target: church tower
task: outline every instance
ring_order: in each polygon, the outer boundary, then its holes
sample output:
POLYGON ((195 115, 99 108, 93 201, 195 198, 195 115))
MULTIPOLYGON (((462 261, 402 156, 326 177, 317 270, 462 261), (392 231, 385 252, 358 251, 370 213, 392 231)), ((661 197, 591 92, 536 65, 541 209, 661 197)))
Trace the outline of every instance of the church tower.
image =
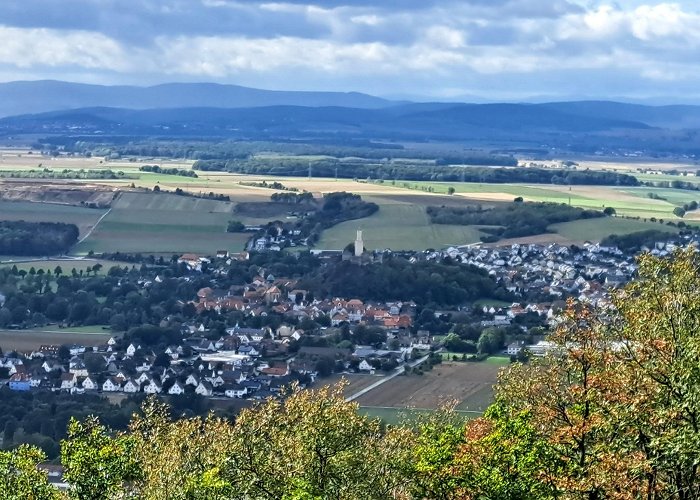
POLYGON ((354 245, 354 253, 355 257, 359 257, 363 255, 364 249, 364 245, 362 237, 362 232, 361 230, 357 230, 357 234, 356 239, 354 245))

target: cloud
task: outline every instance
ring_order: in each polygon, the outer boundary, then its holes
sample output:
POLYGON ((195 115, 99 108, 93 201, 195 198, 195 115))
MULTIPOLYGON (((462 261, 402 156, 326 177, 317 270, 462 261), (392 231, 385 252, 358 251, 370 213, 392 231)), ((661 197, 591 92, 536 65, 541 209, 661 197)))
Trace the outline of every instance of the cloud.
POLYGON ((460 92, 481 94, 509 92, 522 95, 583 93, 585 86, 598 94, 685 92, 699 84, 697 52, 700 47, 700 13, 695 3, 646 0, 600 0, 594 4, 585 0, 393 0, 384 2, 350 1, 154 0, 69 0, 57 2, 28 0, 0 2, 0 79, 16 75, 59 78, 62 73, 88 81, 155 82, 171 80, 210 80, 282 88, 323 88, 381 93, 397 91, 415 94, 456 95, 460 92))

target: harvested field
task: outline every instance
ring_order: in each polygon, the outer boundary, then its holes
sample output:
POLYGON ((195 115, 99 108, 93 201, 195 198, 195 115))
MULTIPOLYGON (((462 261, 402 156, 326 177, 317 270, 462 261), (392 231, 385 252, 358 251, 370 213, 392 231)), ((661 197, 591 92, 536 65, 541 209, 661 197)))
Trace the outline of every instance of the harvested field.
MULTIPOLYGON (((110 338, 111 334, 105 333, 71 332, 71 330, 64 331, 60 329, 54 330, 0 330, 0 346, 4 352, 14 350, 27 353, 37 349, 43 344, 51 344, 55 345, 75 343, 86 346, 93 346, 103 344, 110 338)), ((92 327, 94 332, 105 332, 99 326, 92 327)))
POLYGON ((235 203, 161 193, 136 193, 128 192, 121 194, 115 202, 111 211, 87 239, 76 247, 75 252, 84 254, 91 250, 95 252, 114 252, 112 251, 168 254, 190 252, 205 254, 212 254, 221 249, 237 252, 242 250, 250 235, 239 233, 226 233, 227 222, 235 218, 232 213, 235 203))
POLYGON ((0 183, 0 199, 7 201, 26 201, 78 206, 87 205, 92 205, 104 208, 109 207, 116 194, 116 189, 95 184, 91 181, 54 181, 43 179, 30 180, 2 179, 0 183))
POLYGON ((430 371, 421 376, 412 374, 395 378, 362 396, 357 401, 361 406, 378 407, 413 408, 435 409, 448 402, 456 400, 461 410, 483 411, 490 402, 492 395, 492 389, 501 366, 493 363, 446 362, 436 366, 430 371))
POLYGON ((344 388, 343 393, 345 396, 349 396, 359 391, 380 380, 384 376, 380 375, 358 374, 335 374, 331 376, 321 379, 319 379, 317 383, 321 386, 326 386, 333 385, 343 380, 347 383, 346 387, 344 388))

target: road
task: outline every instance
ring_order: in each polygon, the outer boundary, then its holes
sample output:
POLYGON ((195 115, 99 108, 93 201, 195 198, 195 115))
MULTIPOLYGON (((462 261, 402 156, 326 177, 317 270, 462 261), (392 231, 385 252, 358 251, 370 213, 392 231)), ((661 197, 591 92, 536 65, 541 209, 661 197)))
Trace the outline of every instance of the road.
POLYGON ((428 359, 429 355, 426 355, 421 358, 402 366, 398 367, 393 374, 387 376, 382 378, 376 382, 365 388, 345 398, 345 401, 348 402, 355 400, 363 395, 389 381, 405 372, 405 366, 412 368, 422 363, 428 359))

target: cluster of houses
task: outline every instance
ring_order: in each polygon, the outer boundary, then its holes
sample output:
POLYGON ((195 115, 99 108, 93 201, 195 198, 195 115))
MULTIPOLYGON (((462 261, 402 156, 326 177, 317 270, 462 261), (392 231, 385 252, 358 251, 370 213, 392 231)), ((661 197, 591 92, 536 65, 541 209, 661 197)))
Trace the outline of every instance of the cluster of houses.
MULTIPOLYGON (((392 333, 409 330, 412 326, 416 308, 415 302, 411 301, 376 302, 366 303, 356 298, 347 300, 340 298, 317 300, 306 290, 297 288, 298 281, 269 275, 258 276, 245 286, 235 286, 228 289, 215 289, 208 287, 200 289, 197 294, 197 300, 192 302, 198 312, 213 310, 217 312, 239 311, 251 316, 264 316, 271 311, 297 321, 307 318, 314 320, 324 316, 330 318, 330 326, 339 326, 344 323, 353 324, 361 323, 381 327, 392 333)), ((279 334, 283 337, 293 337, 298 340, 299 331, 285 330, 279 334)))
MULTIPOLYGON (((277 313, 289 321, 275 329, 232 327, 216 340, 203 324, 182 324, 182 340, 177 344, 158 349, 112 338, 104 345, 88 348, 75 345, 62 350, 58 346, 45 345, 32 354, 0 357, 0 368, 7 368, 9 389, 20 391, 39 389, 74 392, 139 393, 177 395, 189 392, 209 397, 264 398, 280 392, 283 387, 295 381, 312 384, 318 375, 318 361, 324 359, 333 363, 335 371, 349 369, 372 372, 377 369, 402 363, 431 348, 430 331, 411 335, 416 309, 415 302, 364 302, 356 298, 315 299, 309 291, 300 288, 297 280, 276 277, 263 271, 249 283, 224 289, 208 287, 199 289, 192 303, 197 311, 239 311, 250 317, 277 313), (303 330, 305 318, 330 327, 359 324, 382 328, 393 341, 380 348, 356 346, 354 350, 303 346, 291 352, 290 347, 307 335, 325 336, 325 326, 314 332, 303 330)), ((559 245, 517 244, 507 247, 470 246, 449 248, 442 251, 415 253, 410 259, 443 259, 447 257, 484 269, 503 287, 522 299, 506 307, 484 306, 482 327, 507 325, 519 315, 532 313, 551 318, 556 312, 555 304, 568 296, 602 306, 609 301, 608 289, 627 282, 636 270, 634 259, 616 248, 587 243, 577 248, 559 245)), ((521 342, 508 345, 506 352, 514 355, 524 348, 537 355, 547 352, 546 342, 528 346, 521 342)), ((179 259, 194 271, 212 262, 188 253, 179 259)), ((672 243, 659 243, 650 252, 666 256, 676 248, 672 243)), ((232 256, 221 254, 219 258, 247 258, 246 252, 232 256)))
POLYGON ((198 336, 187 337, 178 345, 169 346, 161 352, 132 343, 124 348, 116 338, 110 338, 107 344, 90 348, 71 346, 69 359, 59 359, 59 346, 44 345, 31 354, 0 358, 0 367, 8 369, 9 377, 8 385, 11 390, 23 391, 38 389, 76 393, 92 392, 133 394, 137 393, 179 395, 189 392, 209 397, 216 396, 232 398, 264 398, 277 393, 294 381, 313 381, 315 374, 311 371, 294 371, 292 362, 273 363, 264 360, 261 354, 261 342, 272 333, 267 329, 254 329, 232 328, 226 336, 216 341, 210 341, 198 336))

